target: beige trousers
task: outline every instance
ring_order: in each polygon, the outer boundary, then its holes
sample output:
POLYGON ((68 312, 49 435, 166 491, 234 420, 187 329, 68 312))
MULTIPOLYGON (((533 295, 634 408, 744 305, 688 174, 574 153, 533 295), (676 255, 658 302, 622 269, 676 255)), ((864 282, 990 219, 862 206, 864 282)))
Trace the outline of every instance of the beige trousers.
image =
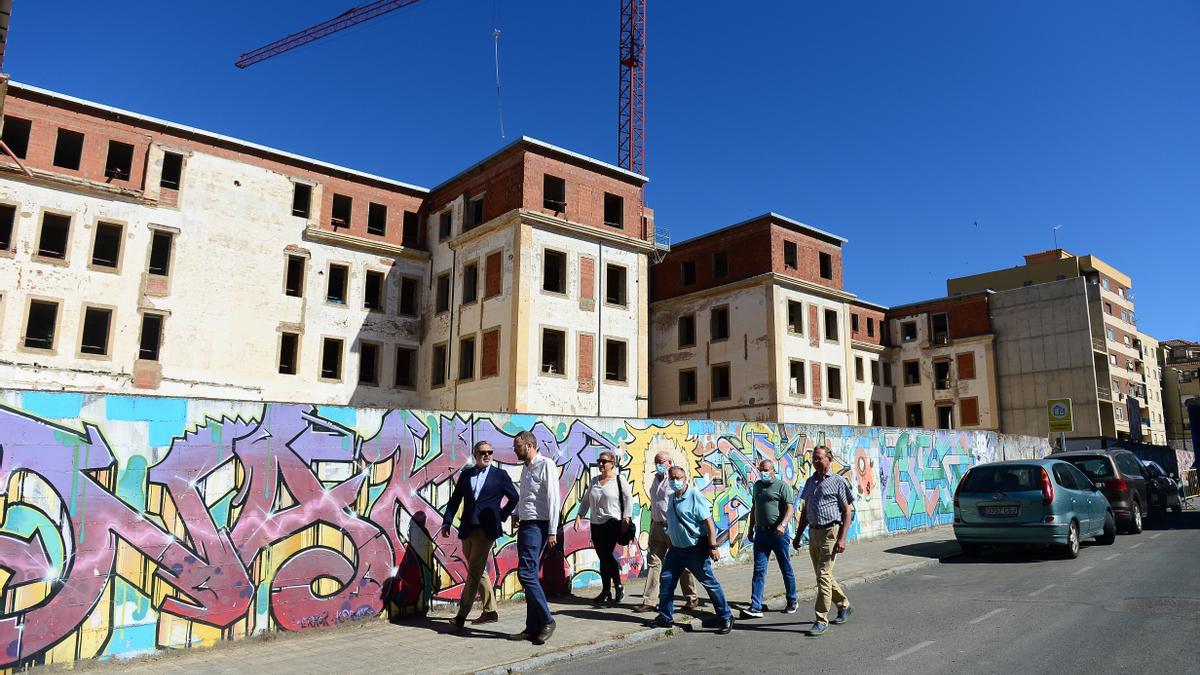
POLYGON ((476 528, 461 543, 468 565, 467 577, 460 600, 459 617, 466 617, 472 609, 476 594, 480 596, 483 612, 497 612, 497 606, 490 577, 487 571, 486 566, 494 541, 486 536, 483 530, 476 528))
POLYGON ((841 586, 833 576, 835 556, 834 549, 837 542, 839 525, 826 528, 809 527, 809 550, 817 581, 817 591, 815 603, 815 621, 827 623, 831 602, 839 608, 848 606, 849 602, 841 586))
MULTIPOLYGON (((661 566, 667 551, 671 545, 670 539, 665 530, 665 523, 655 521, 650 525, 647 558, 647 576, 642 597, 642 604, 654 607, 658 606, 661 566)), ((681 584, 686 601, 698 599, 693 578, 690 572, 684 570, 681 576, 681 584)))

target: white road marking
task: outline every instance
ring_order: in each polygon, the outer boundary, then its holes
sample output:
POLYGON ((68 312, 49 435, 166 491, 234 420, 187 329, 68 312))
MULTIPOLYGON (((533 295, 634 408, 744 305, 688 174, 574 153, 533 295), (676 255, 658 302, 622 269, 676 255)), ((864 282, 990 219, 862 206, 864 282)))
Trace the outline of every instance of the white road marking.
POLYGON ((1087 572, 1089 570, 1093 567, 1089 565, 1074 572, 1073 575, 1077 576, 1087 572))
POLYGON ((1056 586, 1056 584, 1049 584, 1049 585, 1029 593, 1027 597, 1033 597, 1038 595, 1056 586))
POLYGON ((1141 546, 1144 542, 1140 542, 1135 544, 1134 544, 1129 548, 1131 549, 1135 549, 1141 546))
POLYGON ((1162 535, 1161 531, 1160 533, 1157 533, 1151 536, 1150 539, 1156 539, 1162 535))
POLYGON ((1004 608, 997 608, 987 613, 968 622, 969 624, 974 625, 982 622, 1004 611, 1004 608))
POLYGON ((1114 559, 1120 555, 1119 553, 1115 553, 1108 556, 1104 558, 1104 561, 1110 561, 1114 559))
POLYGON ((934 641, 924 641, 886 658, 887 661, 894 661, 914 653, 931 645, 934 644, 934 641))

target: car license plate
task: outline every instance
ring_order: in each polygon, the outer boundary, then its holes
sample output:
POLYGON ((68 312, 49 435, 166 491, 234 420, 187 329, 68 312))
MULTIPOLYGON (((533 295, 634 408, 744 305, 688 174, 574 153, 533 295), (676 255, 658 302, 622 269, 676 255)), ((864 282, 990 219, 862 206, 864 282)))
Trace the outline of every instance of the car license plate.
POLYGON ((1004 516, 1016 516, 1019 512, 1019 507, 1015 505, 1007 505, 1003 506, 984 506, 980 507, 982 515, 995 517, 1004 516))

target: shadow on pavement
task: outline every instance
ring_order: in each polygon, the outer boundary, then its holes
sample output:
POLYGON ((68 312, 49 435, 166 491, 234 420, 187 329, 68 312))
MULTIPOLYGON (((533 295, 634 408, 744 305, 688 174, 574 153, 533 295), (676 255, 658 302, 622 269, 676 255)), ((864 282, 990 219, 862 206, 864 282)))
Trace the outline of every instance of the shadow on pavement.
POLYGON ((959 552, 958 546, 954 540, 940 540, 942 541, 925 542, 905 545, 887 549, 883 552, 922 558, 942 558, 959 552))
POLYGON ((1194 507, 1179 513, 1168 513, 1163 517, 1159 517, 1145 523, 1145 530, 1163 531, 1168 530, 1191 530, 1200 529, 1200 511, 1194 507))

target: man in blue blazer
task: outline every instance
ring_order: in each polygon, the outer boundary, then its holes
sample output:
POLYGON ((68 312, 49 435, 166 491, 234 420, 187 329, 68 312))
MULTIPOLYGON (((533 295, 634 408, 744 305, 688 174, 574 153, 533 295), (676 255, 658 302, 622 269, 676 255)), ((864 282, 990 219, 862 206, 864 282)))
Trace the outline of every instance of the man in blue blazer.
POLYGON ((485 441, 479 441, 473 447, 474 465, 461 471, 446 509, 441 530, 441 537, 449 537, 453 520, 461 504, 463 508, 458 530, 464 554, 468 563, 468 573, 460 600, 460 608, 453 622, 456 630, 462 630, 477 593, 482 597, 482 612, 472 625, 491 623, 499 620, 491 580, 487 573, 486 566, 495 540, 501 535, 501 526, 517 506, 518 492, 507 472, 493 464, 493 448, 485 441))

